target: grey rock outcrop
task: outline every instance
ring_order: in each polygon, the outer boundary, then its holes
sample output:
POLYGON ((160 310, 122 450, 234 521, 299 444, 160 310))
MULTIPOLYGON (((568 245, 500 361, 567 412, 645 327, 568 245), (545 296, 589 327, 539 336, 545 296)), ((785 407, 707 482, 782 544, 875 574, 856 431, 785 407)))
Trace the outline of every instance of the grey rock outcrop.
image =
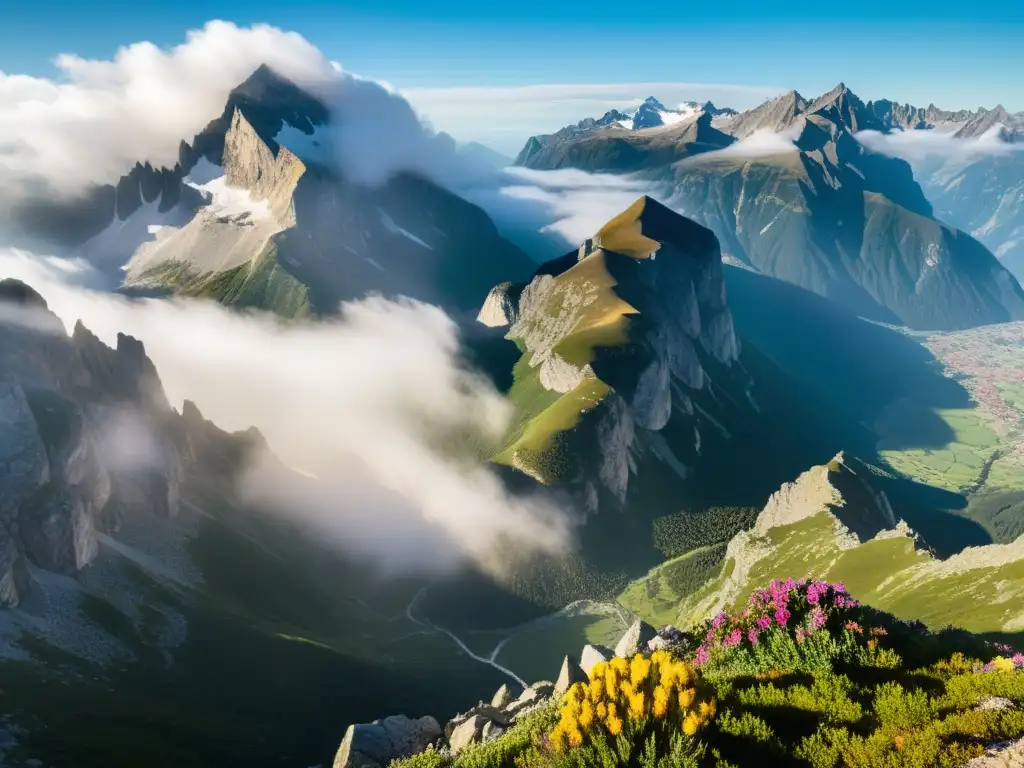
POLYGON ((0 280, 0 371, 4 372, 0 384, 0 605, 17 605, 30 583, 27 565, 72 575, 90 563, 99 553, 97 532, 114 532, 125 514, 152 513, 171 514, 178 508, 182 467, 170 423, 173 417, 156 372, 140 341, 119 334, 116 348, 109 348, 78 322, 70 339, 43 299, 33 289, 15 280, 0 280), (111 429, 120 419, 142 427, 160 448, 147 458, 144 471, 139 471, 136 441, 111 429))
POLYGON ((8 526, 14 521, 14 514, 22 502, 31 496, 49 480, 49 464, 46 449, 38 430, 38 426, 21 386, 12 381, 0 381, 0 486, 4 490, 0 496, 0 522, 8 526))
POLYGON ((673 648, 677 648, 685 645, 687 638, 687 634, 672 625, 668 625, 657 632, 657 635, 648 641, 646 648, 647 651, 651 652, 659 650, 667 650, 673 648))
POLYGON ((657 631, 650 625, 638 619, 628 628, 619 641, 615 649, 615 655, 619 657, 628 657, 646 649, 648 643, 657 636, 657 631))
POLYGON ((610 660, 615 655, 612 650, 600 645, 587 644, 583 648, 580 655, 580 666, 582 671, 589 677, 593 667, 600 663, 610 660))
POLYGON ((973 759, 966 764, 964 768, 1021 768, 1024 764, 1024 738, 1013 741, 991 744, 984 755, 973 759))
POLYGON ((518 685, 513 688, 514 684, 505 683, 496 691, 490 702, 491 706, 501 710, 506 707, 516 699, 523 692, 518 685))
POLYGON ((460 723, 453 731, 449 737, 449 744, 452 754, 456 754, 481 739, 483 728, 490 722, 483 715, 475 714, 460 723))
POLYGON ((384 768, 393 760, 421 752, 442 736, 440 726, 433 717, 427 716, 415 720, 402 715, 395 715, 366 724, 356 724, 349 726, 333 762, 333 768, 384 768))
POLYGON ((562 696, 573 684, 581 682, 587 682, 588 676, 579 665, 568 656, 565 656, 558 677, 554 686, 553 694, 556 697, 562 696))

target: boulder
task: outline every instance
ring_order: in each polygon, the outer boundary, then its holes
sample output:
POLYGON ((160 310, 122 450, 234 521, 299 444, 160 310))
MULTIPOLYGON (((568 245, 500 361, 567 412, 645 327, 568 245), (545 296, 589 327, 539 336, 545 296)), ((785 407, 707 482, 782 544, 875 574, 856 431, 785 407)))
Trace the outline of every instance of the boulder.
POLYGON ((554 691, 554 685, 548 681, 542 681, 533 684, 526 688, 517 700, 517 703, 533 702, 550 698, 554 691))
POLYGON ((627 630, 617 644, 615 650, 615 655, 621 657, 629 657, 645 649, 649 641, 657 635, 657 631, 650 625, 638 618, 627 630))
POLYGON ((369 723, 349 725, 334 761, 333 768, 385 768, 392 760, 413 755, 423 751, 441 736, 441 729, 435 718, 428 716, 412 719, 400 714, 369 723))
POLYGON ((554 692, 554 684, 543 680, 528 687, 513 704, 509 705, 505 710, 506 716, 513 722, 536 710, 550 700, 554 692))
POLYGON ((516 699, 522 692, 518 686, 511 686, 507 683, 501 686, 495 693, 490 702, 491 706, 501 710, 506 707, 516 699))
POLYGON ((494 722, 504 727, 508 725, 510 721, 508 713, 496 707, 481 702, 467 712, 455 716, 444 726, 444 734, 446 738, 450 739, 454 731, 466 721, 478 716, 483 717, 486 722, 494 722))
POLYGON ((580 666, 583 672, 589 677, 591 670, 599 663, 608 661, 614 656, 614 652, 604 646, 588 644, 583 647, 580 657, 580 666))
POLYGON ((646 650, 650 652, 661 650, 665 650, 683 645, 686 639, 686 633, 671 625, 668 625, 658 632, 658 634, 648 642, 646 650))
POLYGON ((554 697, 560 697, 574 684, 580 682, 587 682, 589 678, 579 665, 568 656, 565 656, 556 682, 554 686, 553 693, 554 697))
POLYGON ((484 726, 488 724, 487 718, 479 714, 474 714, 459 724, 452 732, 449 738, 449 746, 453 755, 461 751, 471 744, 480 741, 484 726))

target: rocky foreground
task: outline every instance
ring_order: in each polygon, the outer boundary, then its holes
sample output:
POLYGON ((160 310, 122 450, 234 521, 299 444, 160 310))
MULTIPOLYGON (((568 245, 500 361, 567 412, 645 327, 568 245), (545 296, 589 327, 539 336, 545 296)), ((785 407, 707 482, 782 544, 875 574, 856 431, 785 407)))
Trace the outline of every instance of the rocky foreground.
POLYGON ((500 737, 513 725, 544 706, 561 698, 574 683, 587 682, 592 668, 615 657, 628 658, 640 652, 650 652, 677 646, 684 642, 685 634, 673 627, 666 627, 660 633, 644 621, 637 620, 624 633, 614 649, 588 643, 581 651, 578 662, 566 655, 555 681, 541 681, 524 688, 515 683, 502 684, 489 702, 480 701, 473 707, 449 720, 443 728, 435 718, 428 716, 414 719, 401 715, 394 715, 377 721, 349 726, 334 761, 333 768, 383 768, 393 761, 431 749, 454 755, 474 744, 500 737))

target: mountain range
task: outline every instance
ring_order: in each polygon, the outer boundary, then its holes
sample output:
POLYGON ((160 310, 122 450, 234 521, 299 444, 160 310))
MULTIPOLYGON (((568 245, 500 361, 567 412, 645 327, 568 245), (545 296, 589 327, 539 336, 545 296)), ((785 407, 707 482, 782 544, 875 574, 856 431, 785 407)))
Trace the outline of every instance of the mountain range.
MULTIPOLYGON (((264 66, 231 92, 221 113, 186 143, 174 169, 138 165, 113 185, 97 185, 76 201, 30 200, 16 210, 22 238, 89 261, 108 276, 111 290, 156 301, 168 296, 270 312, 295 323, 319 323, 346 301, 378 293, 440 304, 458 321, 461 361, 498 387, 513 418, 496 443, 455 435, 465 472, 487 466, 510 497, 554 500, 579 523, 574 552, 536 555, 509 574, 468 566, 454 575, 384 578, 239 491, 239 476, 256 465, 274 487, 322 493, 321 481, 284 465, 257 429, 230 434, 205 419, 190 401, 174 409, 141 342, 122 334, 110 349, 79 322, 70 335, 39 293, 17 280, 0 281, 0 600, 0 690, 15 703, 0 726, 0 747, 52 766, 325 764, 347 732, 335 768, 359 766, 349 725, 401 711, 454 714, 461 703, 550 667, 573 648, 619 636, 634 619, 692 624, 730 607, 765 579, 797 573, 839 579, 902 619, 957 623, 1001 640, 1019 640, 1024 530, 1019 429, 992 414, 1024 411, 1024 396, 1012 378, 988 379, 1013 344, 1001 336, 976 357, 997 361, 980 371, 942 348, 961 344, 975 352, 985 325, 1024 319, 1024 291, 983 244, 948 224, 907 161, 869 149, 855 134, 960 125, 966 141, 992 130, 986 114, 950 114, 861 100, 843 85, 811 101, 793 91, 744 113, 689 102, 672 111, 655 99, 529 140, 516 162, 529 167, 638 174, 652 189, 558 258, 539 263, 504 238, 486 212, 421 173, 402 170, 377 187, 357 183, 332 153, 334 115, 322 101, 264 66), (925 470, 949 453, 939 479, 925 470)), ((500 164, 486 149, 465 144, 452 152, 500 164)), ((430 437, 447 447, 454 439, 442 429, 430 437)))
MULTIPOLYGON (((665 193, 674 207, 711 228, 722 243, 726 258, 818 293, 874 320, 927 329, 951 329, 1024 317, 1024 294, 1014 278, 986 248, 967 234, 940 222, 908 162, 867 149, 855 136, 858 132, 887 130, 881 107, 864 103, 842 83, 828 93, 809 101, 794 90, 741 114, 718 114, 702 111, 672 126, 638 131, 628 136, 605 126, 553 137, 541 151, 531 151, 537 142, 530 139, 517 161, 532 168, 574 167, 589 171, 636 172, 665 193)), ((984 115, 967 119, 972 125, 984 123, 984 115)))

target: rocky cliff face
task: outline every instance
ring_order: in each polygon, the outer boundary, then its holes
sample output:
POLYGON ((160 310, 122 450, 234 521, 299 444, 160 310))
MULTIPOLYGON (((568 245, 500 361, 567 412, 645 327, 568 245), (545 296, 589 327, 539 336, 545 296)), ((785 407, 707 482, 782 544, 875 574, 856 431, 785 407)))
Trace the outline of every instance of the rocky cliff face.
MULTIPOLYGON (((862 101, 840 89, 817 99, 790 123, 799 132, 793 150, 766 157, 719 157, 712 154, 690 159, 673 170, 676 193, 672 204, 715 231, 721 240, 723 252, 768 275, 780 278, 835 301, 863 317, 925 329, 953 329, 1024 318, 1024 292, 993 255, 969 235, 938 222, 908 163, 869 151, 852 136, 855 131, 879 125, 862 101)), ((757 117, 756 111, 740 118, 747 121, 757 117)))
POLYGON ((29 585, 28 565, 70 575, 89 564, 97 554, 97 532, 116 531, 125 515, 145 512, 171 516, 177 512, 181 462, 167 425, 172 416, 155 371, 139 341, 120 335, 116 349, 108 348, 79 323, 70 338, 38 293, 15 280, 0 281, 0 302, 4 320, 0 342, 0 521, 0 600, 6 605, 16 605, 29 585))
POLYGON ((712 392, 720 387, 749 407, 746 381, 737 360, 739 352, 725 295, 720 256, 714 234, 644 197, 577 249, 541 267, 527 285, 500 284, 491 291, 478 319, 489 326, 508 326, 507 336, 523 349, 510 396, 520 407, 519 422, 497 459, 546 482, 567 482, 579 488, 593 511, 605 504, 621 508, 632 494, 634 478, 665 472, 681 482, 701 461, 703 435, 727 431, 712 392))

